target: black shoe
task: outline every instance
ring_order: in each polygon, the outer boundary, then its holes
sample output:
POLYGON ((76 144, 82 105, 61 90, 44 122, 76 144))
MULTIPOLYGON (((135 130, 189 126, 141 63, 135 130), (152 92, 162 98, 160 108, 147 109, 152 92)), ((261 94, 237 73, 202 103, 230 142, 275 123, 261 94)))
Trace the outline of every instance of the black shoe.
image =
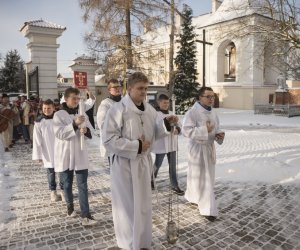
POLYGON ((205 217, 208 221, 212 222, 215 221, 217 217, 213 216, 202 216, 205 217))
POLYGON ((178 187, 174 187, 173 186, 172 191, 178 195, 182 196, 186 193, 182 190, 177 186, 178 187))
POLYGON ((74 205, 72 204, 68 205, 67 206, 67 215, 70 217, 75 217, 76 215, 76 211, 74 211, 74 205))
POLYGON ((151 180, 151 189, 154 190, 155 190, 154 182, 151 180))
POLYGON ((5 152, 10 152, 9 148, 7 146, 5 149, 5 152))

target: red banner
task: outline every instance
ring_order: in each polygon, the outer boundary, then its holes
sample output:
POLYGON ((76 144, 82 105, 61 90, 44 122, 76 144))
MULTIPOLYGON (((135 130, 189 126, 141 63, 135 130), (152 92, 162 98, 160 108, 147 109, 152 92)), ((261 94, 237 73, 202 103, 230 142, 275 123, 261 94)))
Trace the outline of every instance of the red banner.
POLYGON ((75 87, 79 89, 86 89, 87 87, 87 73, 85 72, 74 71, 74 79, 75 87))

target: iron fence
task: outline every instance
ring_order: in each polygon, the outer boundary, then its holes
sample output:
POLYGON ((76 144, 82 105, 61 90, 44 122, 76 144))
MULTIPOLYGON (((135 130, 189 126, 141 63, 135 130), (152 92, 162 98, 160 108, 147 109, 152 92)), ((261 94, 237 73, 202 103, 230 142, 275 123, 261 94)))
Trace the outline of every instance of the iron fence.
POLYGON ((261 114, 266 115, 271 114, 284 116, 291 117, 296 116, 300 116, 300 105, 293 105, 289 104, 285 105, 274 105, 268 104, 270 105, 264 105, 258 104, 254 106, 254 114, 261 114))

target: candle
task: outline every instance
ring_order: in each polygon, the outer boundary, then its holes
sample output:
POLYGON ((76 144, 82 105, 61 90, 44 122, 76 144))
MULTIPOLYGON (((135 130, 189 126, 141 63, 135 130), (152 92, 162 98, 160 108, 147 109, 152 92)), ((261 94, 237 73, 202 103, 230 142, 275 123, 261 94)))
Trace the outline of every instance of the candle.
POLYGON ((172 111, 175 116, 176 111, 175 110, 175 95, 172 95, 172 111))
MULTIPOLYGON (((79 115, 84 115, 85 113, 85 106, 84 101, 81 97, 79 104, 79 115)), ((81 150, 85 149, 84 148, 84 136, 82 133, 80 138, 81 144, 81 150)), ((86 123, 84 121, 81 125, 80 123, 80 128, 84 128, 86 127, 86 123)))

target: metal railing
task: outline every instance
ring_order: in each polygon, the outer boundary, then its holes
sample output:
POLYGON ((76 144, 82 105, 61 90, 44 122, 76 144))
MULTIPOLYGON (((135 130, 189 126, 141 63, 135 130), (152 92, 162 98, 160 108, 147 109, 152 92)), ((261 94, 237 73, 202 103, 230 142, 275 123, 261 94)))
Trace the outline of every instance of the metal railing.
POLYGON ((300 105, 294 105, 290 104, 284 105, 271 105, 273 104, 265 105, 257 104, 255 105, 254 106, 254 114, 261 114, 266 115, 271 114, 284 116, 291 117, 296 116, 300 116, 300 105))

